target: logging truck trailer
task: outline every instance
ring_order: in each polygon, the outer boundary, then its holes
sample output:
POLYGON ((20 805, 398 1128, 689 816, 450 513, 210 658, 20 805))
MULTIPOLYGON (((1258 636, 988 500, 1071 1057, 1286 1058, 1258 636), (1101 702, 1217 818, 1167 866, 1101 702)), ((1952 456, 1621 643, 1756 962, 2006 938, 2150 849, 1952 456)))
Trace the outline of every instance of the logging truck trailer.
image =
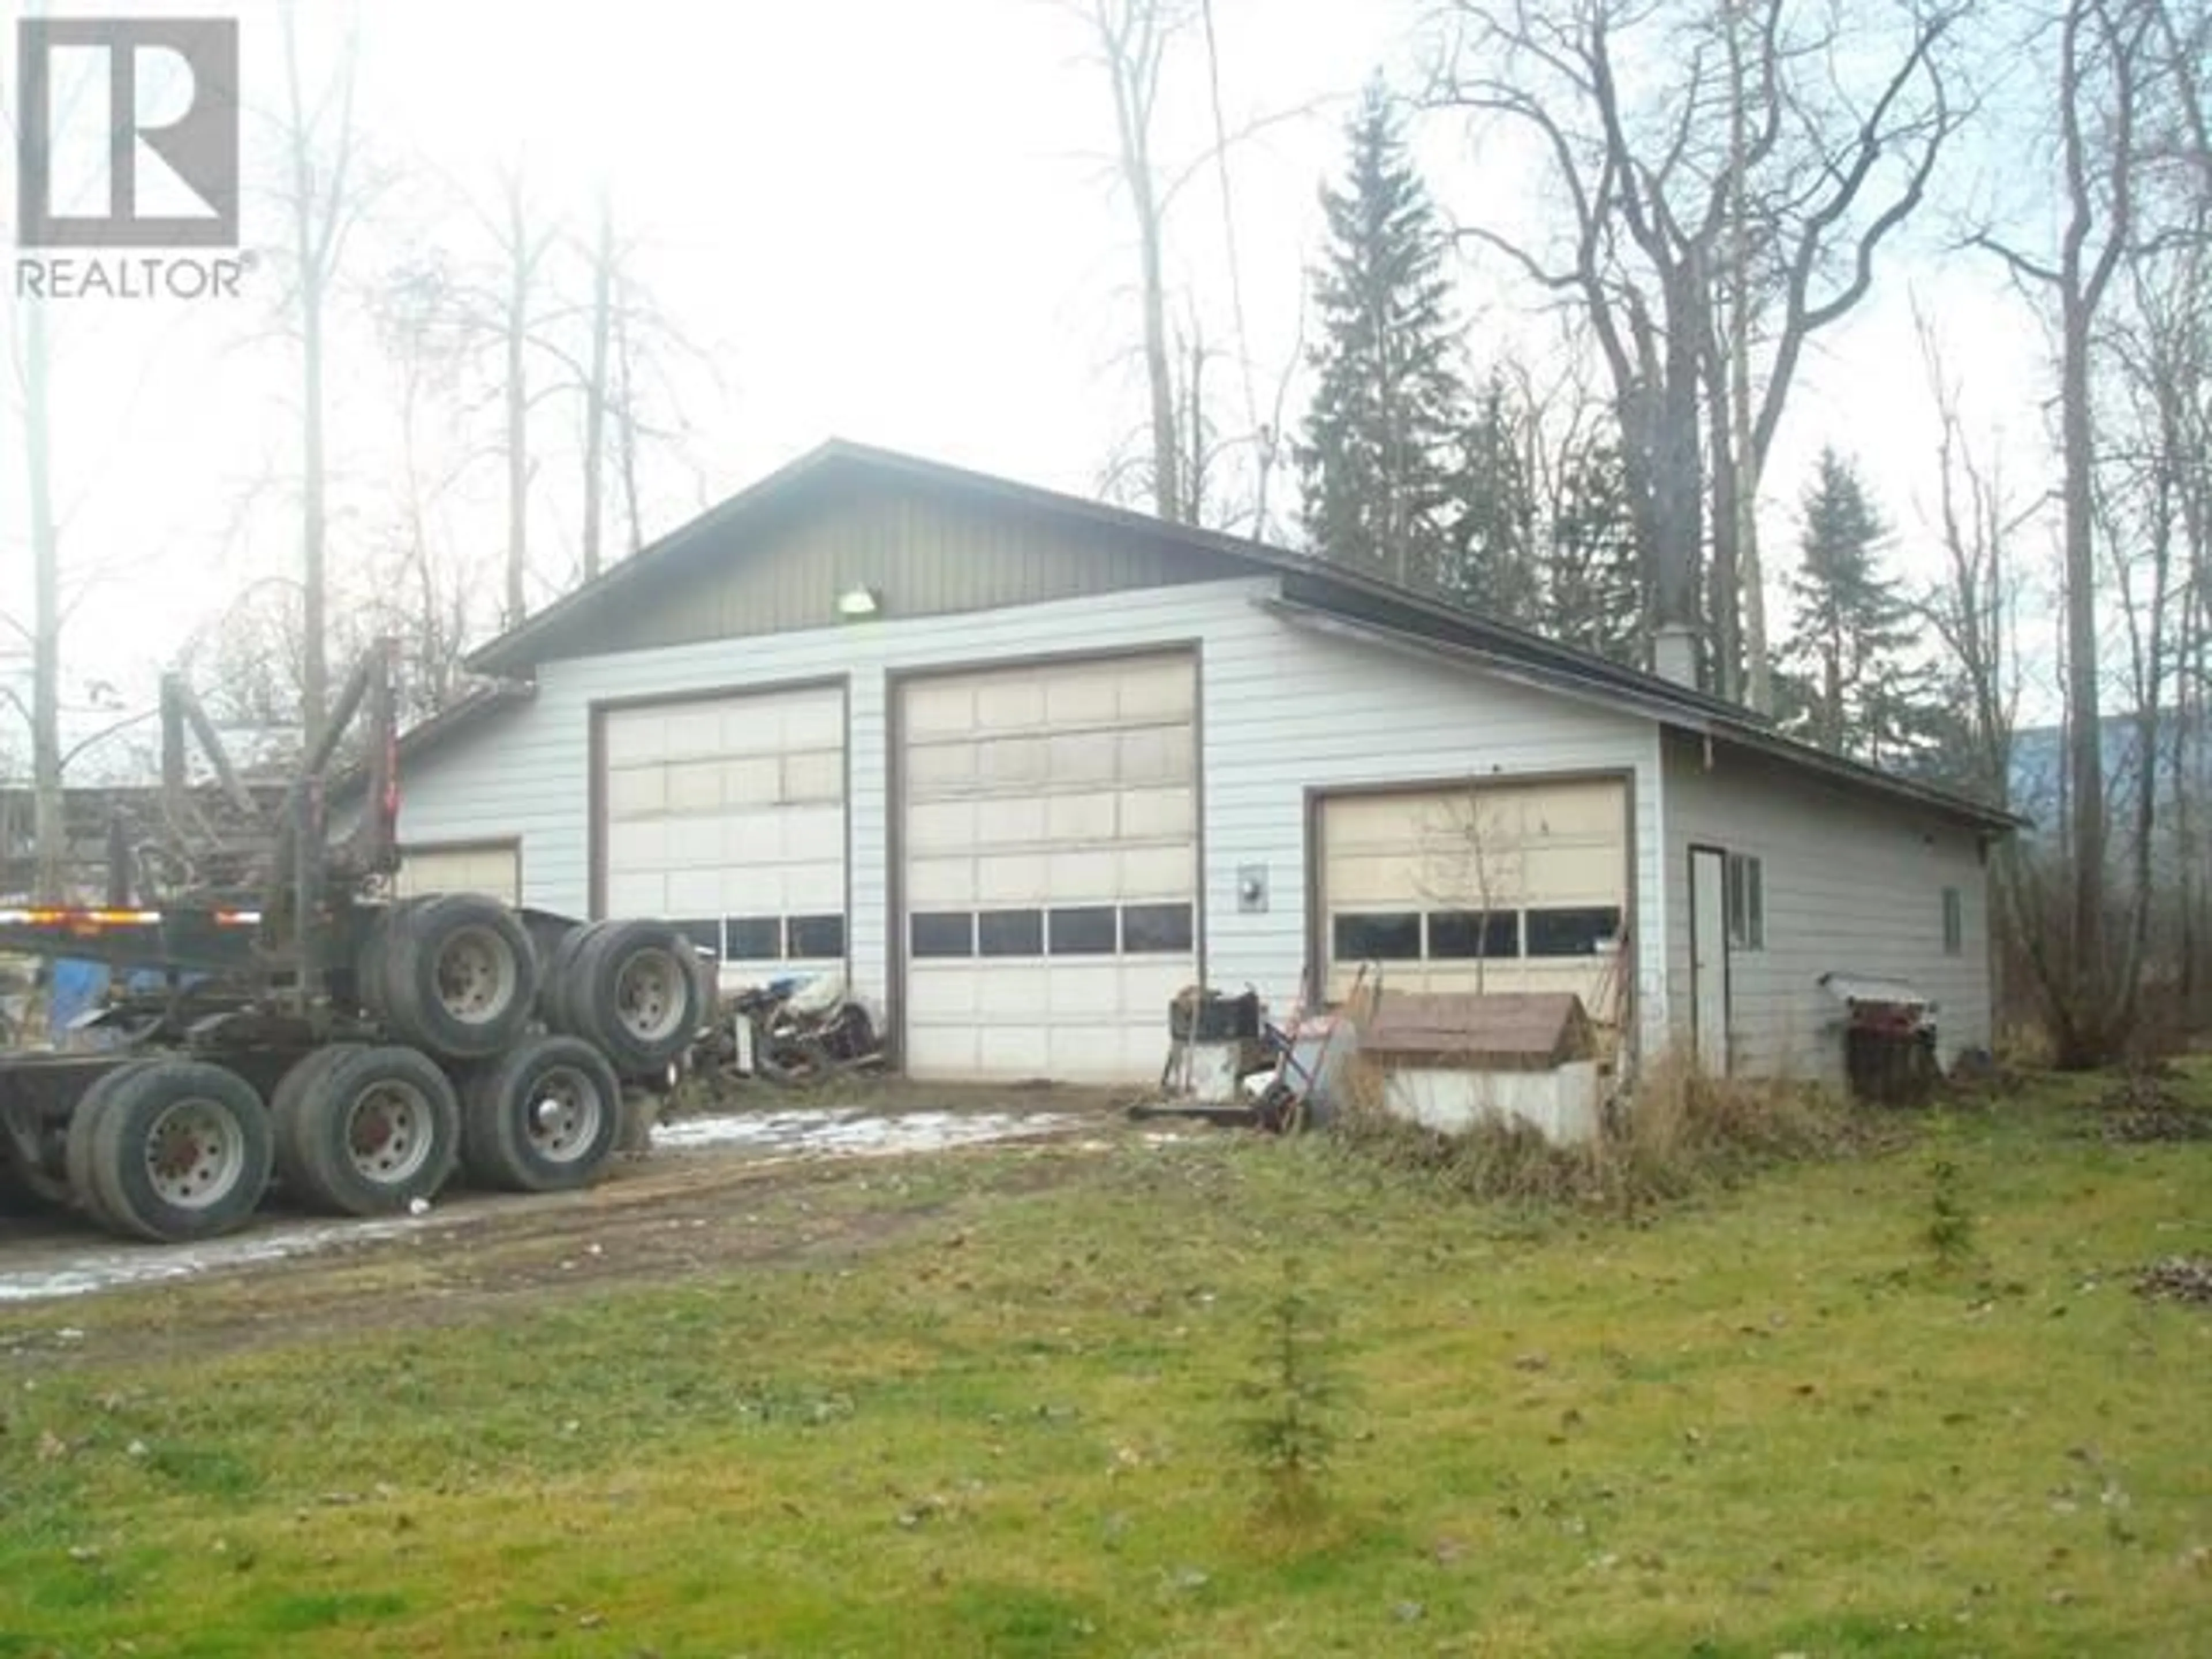
MULTIPOLYGON (((193 860, 177 849, 112 849, 108 904, 0 908, 0 951, 94 960, 131 973, 140 988, 102 1008, 71 1040, 99 1046, 0 1054, 0 1191, 74 1208, 108 1232, 161 1243, 206 1239, 245 1226, 272 1186, 294 1206, 351 1217, 405 1212, 433 1199, 458 1176, 481 1188, 537 1193, 587 1186, 603 1172, 618 1142, 627 1095, 672 1090, 712 1003, 698 956, 678 929, 653 919, 586 921, 466 892, 388 897, 397 864, 397 755, 387 641, 356 668, 289 798, 264 880, 131 903, 132 877, 150 862, 189 877, 193 860), (333 844, 325 831, 325 780, 348 723, 365 711, 368 807, 351 833, 333 844)), ((164 782, 172 834, 184 820, 182 732, 196 732, 225 785, 241 795, 206 719, 179 682, 164 682, 164 782)))

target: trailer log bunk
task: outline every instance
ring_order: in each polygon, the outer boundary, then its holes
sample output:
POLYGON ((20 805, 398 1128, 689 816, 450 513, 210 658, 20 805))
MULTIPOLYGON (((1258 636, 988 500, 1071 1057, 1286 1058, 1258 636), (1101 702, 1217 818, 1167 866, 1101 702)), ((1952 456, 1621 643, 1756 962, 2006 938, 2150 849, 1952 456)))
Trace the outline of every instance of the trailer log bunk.
MULTIPOLYGON (((107 906, 0 908, 0 951, 156 971, 161 986, 116 999, 91 1021, 111 1045, 92 1051, 0 1054, 0 1189, 75 1208, 112 1233, 161 1243, 206 1238, 243 1226, 272 1183, 305 1207, 349 1215, 387 1214, 434 1196, 459 1171, 477 1185, 527 1192, 575 1188, 597 1179, 617 1141, 624 1091, 671 1089, 709 1011, 708 988, 690 943, 663 921, 584 921, 468 893, 383 897, 397 866, 397 746, 388 640, 357 665, 292 789, 260 882, 191 887, 153 902, 133 902, 139 872, 112 870, 107 906), (329 772, 356 716, 365 722, 369 808, 350 836, 332 845, 325 825, 329 772)), ((161 867, 186 872, 224 864, 225 849, 187 846, 185 736, 196 736, 233 795, 244 795, 203 711, 173 676, 163 683, 164 793, 170 834, 161 867)))

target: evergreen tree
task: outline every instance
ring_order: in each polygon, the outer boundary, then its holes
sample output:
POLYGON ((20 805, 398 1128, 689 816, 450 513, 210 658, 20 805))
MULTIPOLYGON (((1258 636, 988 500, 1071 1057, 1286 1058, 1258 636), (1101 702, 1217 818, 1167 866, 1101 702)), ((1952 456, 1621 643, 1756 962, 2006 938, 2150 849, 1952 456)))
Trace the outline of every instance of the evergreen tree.
POLYGON ((1784 730, 1835 752, 1879 763, 1901 763, 1925 745, 1929 726, 1926 677, 1905 660, 1905 649, 1913 637, 1910 605, 1881 568, 1881 554, 1888 532, 1853 465, 1831 448, 1820 457, 1814 482, 1804 497, 1800 569, 1791 580, 1792 627, 1777 684, 1777 714, 1784 730))
POLYGON ((1513 406, 1504 376, 1494 374, 1483 389, 1465 436, 1444 565, 1437 584, 1443 596, 1487 617, 1532 627, 1541 625, 1537 568, 1540 515, 1523 447, 1526 417, 1513 406))
POLYGON ((1558 641, 1630 666, 1642 666, 1644 649, 1642 566, 1630 506, 1624 461, 1617 439, 1607 433, 1586 439, 1559 460, 1544 563, 1540 630, 1558 641))
POLYGON ((1444 268, 1448 237, 1409 156, 1401 124, 1380 82, 1370 82, 1348 131, 1349 161, 1342 186, 1322 190, 1330 243, 1312 280, 1322 333, 1308 355, 1318 378, 1304 441, 1297 449, 1306 524, 1320 556, 1417 587, 1435 588, 1449 562, 1456 447, 1468 422, 1444 268))

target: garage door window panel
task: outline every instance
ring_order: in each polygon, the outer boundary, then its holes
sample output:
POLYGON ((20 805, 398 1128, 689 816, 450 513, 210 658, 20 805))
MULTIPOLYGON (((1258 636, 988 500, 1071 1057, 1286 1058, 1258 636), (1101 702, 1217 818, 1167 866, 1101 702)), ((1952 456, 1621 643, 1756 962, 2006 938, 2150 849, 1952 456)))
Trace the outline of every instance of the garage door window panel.
POLYGON ((966 958, 975 956, 975 915, 971 912, 915 913, 910 919, 910 953, 916 960, 966 958))
POLYGON ((735 915, 726 918, 726 956, 732 960, 775 960, 781 956, 781 926, 780 915, 735 915))
POLYGON ((1351 913, 1337 915, 1333 922, 1333 953, 1340 958, 1359 960, 1419 960, 1422 953, 1422 922, 1418 911, 1382 913, 1351 913))
POLYGON ((707 917, 679 921, 672 924, 696 948, 719 958, 722 954, 721 925, 719 918, 707 917))
POLYGON ((1112 906, 1079 906, 1054 908, 1049 913, 1048 948, 1053 956, 1086 956, 1113 955, 1117 948, 1117 916, 1112 906))
POLYGON ((1619 939, 1622 913, 1614 907, 1531 908, 1526 914, 1527 953, 1531 958, 1563 958, 1594 956, 1619 939))
POLYGON ((1492 960, 1516 957, 1520 953, 1520 917, 1517 912, 1506 910, 1488 912, 1450 911, 1431 913, 1426 919, 1427 956, 1433 960, 1492 960))
POLYGON ((1188 904, 1139 904, 1123 907, 1121 918, 1122 948, 1124 954, 1187 953, 1194 948, 1194 936, 1193 907, 1188 904))
POLYGON ((977 942, 980 955, 988 957, 1042 957, 1044 954, 1044 915, 1040 908, 982 912, 977 918, 977 942))
POLYGON ((845 918, 840 915, 808 915, 790 916, 786 922, 787 957, 799 960, 842 958, 845 953, 845 918))

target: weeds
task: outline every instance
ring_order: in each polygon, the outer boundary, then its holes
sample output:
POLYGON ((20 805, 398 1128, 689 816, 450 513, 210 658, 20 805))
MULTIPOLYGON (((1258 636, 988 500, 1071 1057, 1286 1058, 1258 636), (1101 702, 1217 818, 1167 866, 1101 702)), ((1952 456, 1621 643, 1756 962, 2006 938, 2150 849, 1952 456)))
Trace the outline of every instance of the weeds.
POLYGON ((1804 1085, 1714 1079, 1671 1060, 1645 1068, 1632 1095, 1612 1103, 1593 1139, 1576 1144, 1556 1144, 1532 1124, 1496 1115, 1463 1133, 1449 1135, 1406 1121, 1385 1106, 1380 1075, 1356 1062, 1348 1069, 1347 1100, 1335 1126, 1345 1146, 1387 1169, 1431 1176, 1454 1193, 1480 1201, 1537 1208, 1580 1208, 1632 1215, 1686 1196, 1705 1184, 1731 1182, 1759 1168, 1794 1159, 1838 1155, 1865 1139, 1863 1127, 1832 1094, 1804 1085))

